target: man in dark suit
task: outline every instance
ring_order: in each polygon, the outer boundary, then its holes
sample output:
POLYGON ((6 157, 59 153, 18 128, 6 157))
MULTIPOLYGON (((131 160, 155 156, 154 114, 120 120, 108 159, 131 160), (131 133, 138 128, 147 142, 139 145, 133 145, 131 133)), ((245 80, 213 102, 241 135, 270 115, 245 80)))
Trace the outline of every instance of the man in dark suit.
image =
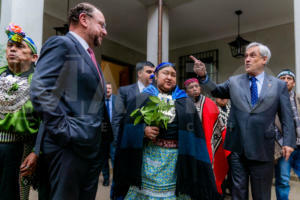
MULTIPOLYGON (((114 141, 112 146, 115 150, 116 153, 117 151, 117 145, 118 137, 120 136, 119 131, 123 129, 122 128, 123 120, 126 114, 127 110, 126 108, 136 95, 140 94, 146 86, 147 87, 151 82, 152 84, 152 79, 151 75, 155 74, 154 73, 155 67, 150 61, 147 61, 143 62, 139 62, 136 64, 137 82, 133 84, 126 86, 120 87, 115 101, 114 112, 112 120, 112 125, 114 137, 114 141)), ((114 184, 113 182, 111 189, 110 197, 113 199, 113 196, 114 184)), ((125 197, 115 197, 119 200, 123 199, 125 197)), ((114 157, 113 156, 112 161, 113 162, 114 161, 114 157)))
POLYGON ((112 124, 114 135, 114 144, 116 144, 117 139, 119 130, 122 123, 122 121, 126 113, 126 109, 129 103, 134 97, 142 92, 144 88, 148 86, 152 81, 151 75, 154 73, 155 67, 150 61, 146 61, 144 62, 139 62, 136 64, 137 82, 133 84, 126 86, 120 87, 116 98, 115 105, 115 112, 112 119, 112 124))
MULTIPOLYGON (((104 180, 103 181, 103 186, 109 186, 109 179, 110 175, 109 168, 109 156, 111 159, 111 163, 113 167, 114 156, 115 148, 109 138, 107 140, 106 138, 103 144, 105 146, 103 154, 103 159, 102 157, 103 163, 102 172, 104 180)), ((108 115, 111 123, 113 115, 115 113, 114 108, 115 96, 116 95, 112 94, 112 85, 110 82, 106 82, 106 95, 105 102, 108 113, 108 115)))
POLYGON ((248 183, 250 178, 252 194, 253 200, 270 200, 271 196, 271 188, 273 172, 274 148, 275 131, 274 130, 274 122, 277 111, 283 126, 283 155, 287 160, 295 147, 295 135, 292 111, 287 88, 285 83, 269 75, 265 71, 265 66, 271 57, 271 53, 268 47, 262 44, 254 42, 247 46, 245 56, 245 67, 246 73, 231 77, 224 83, 217 85, 208 79, 205 66, 202 62, 191 56, 194 61, 194 70, 202 84, 204 88, 211 92, 214 97, 223 98, 230 98, 231 102, 231 110, 227 125, 227 133, 225 141, 224 148, 231 151, 230 162, 233 182, 232 195, 232 200, 243 200, 248 199, 248 183))
POLYGON ((60 200, 70 199, 74 200, 87 199, 95 199, 101 167, 100 156, 101 151, 100 144, 104 133, 103 124, 110 125, 108 115, 105 106, 105 82, 100 67, 97 63, 94 55, 93 48, 101 45, 103 39, 107 34, 105 27, 105 20, 104 16, 100 10, 91 4, 87 3, 79 3, 69 11, 69 28, 70 32, 65 36, 55 36, 48 39, 42 48, 40 58, 37 64, 36 73, 33 77, 31 88, 31 97, 34 107, 41 117, 43 122, 40 128, 36 146, 37 154, 41 146, 42 153, 40 157, 41 165, 41 199, 51 199, 60 200))

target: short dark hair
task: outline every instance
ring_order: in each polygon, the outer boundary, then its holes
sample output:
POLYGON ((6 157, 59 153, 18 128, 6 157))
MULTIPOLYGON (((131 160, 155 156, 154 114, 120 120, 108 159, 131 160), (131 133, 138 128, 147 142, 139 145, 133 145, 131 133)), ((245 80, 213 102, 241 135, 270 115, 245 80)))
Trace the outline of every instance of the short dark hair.
POLYGON ((107 80, 106 85, 112 85, 112 83, 108 81, 107 80))
POLYGON ((70 9, 68 18, 69 24, 78 24, 79 20, 79 17, 81 13, 84 13, 89 16, 92 17, 92 14, 95 9, 99 9, 93 5, 89 3, 85 2, 77 4, 75 7, 74 7, 70 9))
POLYGON ((153 68, 155 67, 153 63, 149 61, 145 61, 141 62, 138 62, 136 65, 136 72, 138 72, 142 70, 144 70, 142 69, 146 66, 149 66, 153 68))

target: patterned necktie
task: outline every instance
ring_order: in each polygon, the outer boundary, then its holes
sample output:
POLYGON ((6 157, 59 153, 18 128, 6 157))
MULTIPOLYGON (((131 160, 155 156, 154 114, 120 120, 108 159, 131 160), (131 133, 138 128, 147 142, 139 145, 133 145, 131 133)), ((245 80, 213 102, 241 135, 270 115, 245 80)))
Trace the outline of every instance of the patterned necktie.
POLYGON ((254 77, 252 77, 250 78, 251 84, 250 90, 251 94, 251 103, 253 107, 257 102, 258 100, 258 95, 257 82, 256 84, 257 79, 254 77))
POLYGON ((103 89, 103 84, 102 79, 98 66, 95 56, 95 55, 92 49, 90 48, 87 49, 87 50, 90 55, 91 58, 93 63, 94 63, 95 68, 96 67, 100 80, 100 82, 103 89))

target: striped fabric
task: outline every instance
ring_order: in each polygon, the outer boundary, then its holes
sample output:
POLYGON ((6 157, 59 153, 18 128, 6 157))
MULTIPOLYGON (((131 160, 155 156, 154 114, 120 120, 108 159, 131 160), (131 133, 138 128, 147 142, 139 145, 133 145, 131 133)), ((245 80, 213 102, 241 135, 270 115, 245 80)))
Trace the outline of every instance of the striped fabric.
POLYGON ((27 141, 32 140, 34 139, 35 135, 26 135, 10 132, 0 131, 0 143, 6 143, 19 142, 23 142, 27 141))

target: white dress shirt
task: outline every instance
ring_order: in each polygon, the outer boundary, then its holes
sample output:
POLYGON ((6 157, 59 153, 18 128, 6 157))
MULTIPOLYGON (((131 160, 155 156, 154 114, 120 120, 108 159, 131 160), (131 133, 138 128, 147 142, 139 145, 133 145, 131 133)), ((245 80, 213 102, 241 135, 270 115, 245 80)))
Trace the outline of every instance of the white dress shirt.
MULTIPOLYGON (((254 77, 257 79, 256 84, 257 82, 258 97, 260 97, 260 95, 264 79, 264 74, 265 74, 263 71, 262 73, 254 77)), ((252 85, 250 78, 249 81, 250 86, 251 88, 251 83, 252 85)))
POLYGON ((138 83, 139 92, 141 93, 145 88, 144 84, 140 81, 138 79, 137 85, 138 83))
POLYGON ((73 35, 78 41, 85 50, 87 54, 91 57, 87 49, 89 48, 89 46, 85 40, 80 36, 74 32, 70 31, 68 32, 73 35))

